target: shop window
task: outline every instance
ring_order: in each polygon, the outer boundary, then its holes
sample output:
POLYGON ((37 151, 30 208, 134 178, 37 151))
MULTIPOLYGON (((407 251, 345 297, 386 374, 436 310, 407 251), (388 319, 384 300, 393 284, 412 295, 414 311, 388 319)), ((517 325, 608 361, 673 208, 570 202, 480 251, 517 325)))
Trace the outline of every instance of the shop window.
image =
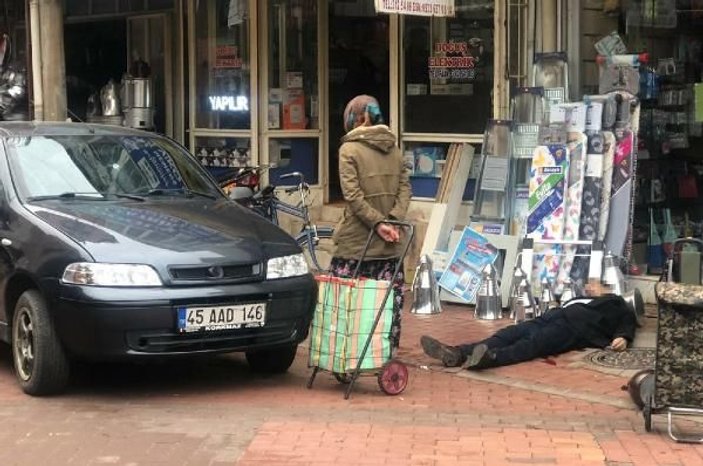
MULTIPOLYGON (((439 186, 445 162, 450 149, 450 143, 432 142, 405 142, 403 152, 406 166, 412 172, 410 177, 413 197, 435 199, 439 186)), ((480 169, 476 169, 477 163, 480 159, 480 145, 474 145, 475 154, 473 166, 463 196, 464 201, 472 200, 475 191, 476 177, 480 169)))
POLYGON ((195 79, 196 92, 195 99, 196 124, 197 128, 220 129, 251 129, 251 106, 252 106, 249 41, 250 37, 250 15, 248 9, 248 0, 213 0, 197 2, 195 17, 196 22, 195 79))
POLYGON ((307 183, 314 185, 319 183, 318 169, 319 147, 319 138, 272 138, 269 142, 269 162, 276 166, 269 170, 270 182, 275 185, 289 185, 297 181, 288 179, 281 180, 279 176, 296 171, 303 174, 307 183))
POLYGON ((268 128, 272 130, 284 130, 315 129, 319 128, 319 117, 317 69, 317 13, 317 0, 269 0, 269 25, 268 114, 268 128))
POLYGON ((170 10, 174 8, 174 0, 64 0, 64 11, 67 17, 99 15, 109 15, 153 11, 170 10))
POLYGON ((404 132, 417 133, 454 133, 477 134, 482 133, 487 119, 492 115, 494 2, 477 2, 470 0, 456 0, 456 17, 450 18, 403 17, 404 80, 402 92, 404 96, 403 127, 404 132))
POLYGON ((203 166, 217 179, 222 177, 231 172, 233 168, 237 168, 251 166, 251 142, 249 138, 226 137, 196 137, 194 147, 194 155, 203 166))

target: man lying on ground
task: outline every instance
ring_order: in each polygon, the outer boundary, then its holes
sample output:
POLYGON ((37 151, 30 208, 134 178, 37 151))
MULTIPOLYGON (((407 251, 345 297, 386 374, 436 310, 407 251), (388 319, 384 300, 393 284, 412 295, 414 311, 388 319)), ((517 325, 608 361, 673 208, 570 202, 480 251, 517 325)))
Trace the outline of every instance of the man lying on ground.
POLYGON ((441 360, 446 367, 463 366, 470 370, 475 370, 515 364, 541 357, 546 357, 588 347, 604 348, 608 347, 616 351, 624 351, 634 338, 636 326, 636 317, 622 297, 610 293, 600 283, 592 282, 586 286, 587 298, 576 298, 569 301, 562 307, 551 309, 542 316, 503 328, 487 339, 478 342, 450 346, 428 336, 423 336, 420 341, 424 352, 430 357, 441 360))

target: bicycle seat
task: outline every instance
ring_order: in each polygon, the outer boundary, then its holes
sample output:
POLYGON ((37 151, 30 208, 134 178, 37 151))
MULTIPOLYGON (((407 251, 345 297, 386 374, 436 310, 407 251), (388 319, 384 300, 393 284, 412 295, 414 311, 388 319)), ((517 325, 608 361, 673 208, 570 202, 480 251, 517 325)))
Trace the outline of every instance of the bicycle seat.
POLYGON ((233 187, 229 194, 229 199, 236 200, 241 200, 253 197, 254 192, 250 188, 246 187, 233 187))
POLYGON ((253 199, 258 200, 273 195, 273 194, 275 190, 275 186, 271 185, 268 185, 258 192, 253 196, 253 199))

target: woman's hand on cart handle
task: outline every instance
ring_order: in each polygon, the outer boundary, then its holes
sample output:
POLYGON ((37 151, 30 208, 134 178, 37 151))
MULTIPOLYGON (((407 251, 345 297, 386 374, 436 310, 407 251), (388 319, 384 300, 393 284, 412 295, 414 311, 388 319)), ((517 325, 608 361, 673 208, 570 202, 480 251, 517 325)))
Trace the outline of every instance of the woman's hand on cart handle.
POLYGON ((400 238, 399 230, 396 226, 385 222, 381 222, 376 225, 375 230, 379 237, 380 237, 385 241, 391 243, 398 242, 400 238))
POLYGON ((408 222, 397 220, 391 217, 392 218, 385 219, 378 222, 376 224, 374 227, 375 228, 380 224, 387 224, 392 225, 399 228, 400 230, 404 229, 409 231, 410 233, 414 233, 414 225, 408 222))

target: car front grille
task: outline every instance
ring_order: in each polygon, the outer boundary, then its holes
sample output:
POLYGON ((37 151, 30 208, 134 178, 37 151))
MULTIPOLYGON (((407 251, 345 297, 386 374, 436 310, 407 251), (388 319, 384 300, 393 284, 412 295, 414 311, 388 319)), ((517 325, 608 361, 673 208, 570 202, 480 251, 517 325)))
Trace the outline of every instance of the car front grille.
POLYGON ((260 278, 262 274, 262 267, 260 263, 254 264, 240 264, 217 266, 173 266, 169 268, 171 279, 175 282, 210 282, 233 281, 246 281, 260 278))
POLYGON ((268 324, 263 328, 216 332, 199 332, 184 334, 165 331, 161 332, 127 332, 127 343, 131 350, 141 353, 162 354, 170 354, 217 351, 237 351, 264 345, 292 343, 306 337, 308 321, 292 322, 288 321, 268 324))

